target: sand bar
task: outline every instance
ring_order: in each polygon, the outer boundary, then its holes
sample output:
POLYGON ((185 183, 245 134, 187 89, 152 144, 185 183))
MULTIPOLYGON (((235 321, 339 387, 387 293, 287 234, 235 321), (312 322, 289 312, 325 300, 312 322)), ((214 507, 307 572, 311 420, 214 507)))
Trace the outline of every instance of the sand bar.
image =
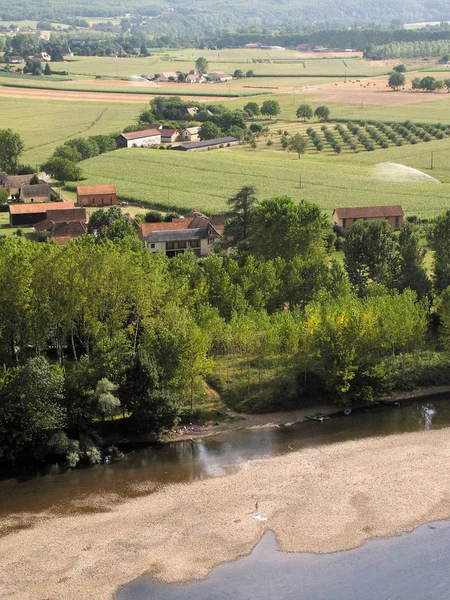
POLYGON ((348 442, 290 453, 285 456, 244 463, 232 475, 190 483, 164 487, 154 493, 108 507, 108 498, 93 498, 89 501, 106 512, 81 514, 77 516, 48 518, 44 515, 33 528, 12 533, 0 539, 0 596, 21 600, 50 598, 54 600, 77 598, 102 600, 111 599, 118 587, 146 572, 163 581, 178 581, 205 577, 214 566, 250 552, 267 527, 275 532, 282 549, 289 551, 327 552, 354 547, 373 537, 393 535, 428 521, 448 518, 450 514, 450 428, 435 431, 407 434, 348 442), (256 500, 268 522, 258 522, 250 517, 256 500))

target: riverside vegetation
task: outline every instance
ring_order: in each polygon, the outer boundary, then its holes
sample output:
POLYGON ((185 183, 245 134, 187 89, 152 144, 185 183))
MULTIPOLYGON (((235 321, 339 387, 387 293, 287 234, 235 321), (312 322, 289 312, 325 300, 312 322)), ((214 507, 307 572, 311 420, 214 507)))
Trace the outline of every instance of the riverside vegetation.
POLYGON ((80 461, 99 462, 102 456, 98 433, 104 425, 126 426, 128 432, 150 431, 158 435, 174 426, 185 413, 192 421, 206 380, 220 391, 225 402, 239 409, 258 411, 298 407, 326 398, 342 404, 371 400, 393 388, 450 381, 446 351, 450 348, 450 259, 447 242, 450 229, 450 211, 434 220, 427 237, 434 252, 434 279, 427 278, 418 234, 410 223, 397 236, 385 222, 359 222, 344 236, 344 267, 329 257, 336 235, 317 205, 304 201, 298 204, 283 195, 258 202, 253 188, 245 187, 229 200, 228 234, 233 236, 237 250, 231 253, 221 251, 199 261, 189 252, 170 260, 160 254, 150 254, 137 238, 133 227, 117 207, 92 214, 89 233, 60 247, 53 243, 38 243, 16 236, 0 239, 0 360, 3 365, 0 378, 0 463, 19 464, 61 456, 73 466, 80 461))

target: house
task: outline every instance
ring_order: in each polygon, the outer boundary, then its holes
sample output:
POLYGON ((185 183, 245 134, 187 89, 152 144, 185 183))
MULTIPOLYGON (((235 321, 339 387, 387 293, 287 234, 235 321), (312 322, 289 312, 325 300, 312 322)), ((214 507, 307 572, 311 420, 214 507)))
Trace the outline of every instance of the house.
POLYGON ((77 186, 77 202, 78 206, 109 206, 118 204, 116 193, 116 187, 113 185, 105 185, 101 186, 77 186))
POLYGON ((162 128, 158 130, 160 134, 161 138, 161 142, 166 143, 172 143, 178 140, 179 138, 179 131, 176 129, 164 128, 162 128))
POLYGON ((199 127, 188 127, 181 132, 180 136, 180 140, 188 141, 193 142, 199 141, 199 137, 198 133, 199 131, 199 127))
POLYGON ((162 82, 166 82, 174 80, 175 82, 178 78, 178 73, 174 72, 162 72, 156 79, 156 81, 162 82))
POLYGON ((50 189, 48 184, 42 183, 43 184, 26 185, 22 187, 20 194, 20 198, 24 203, 43 202, 50 202, 51 197, 50 193, 50 189))
POLYGON ((208 218, 204 215, 196 211, 192 211, 190 214, 183 218, 175 219, 171 222, 165 223, 142 223, 138 232, 138 237, 143 241, 145 246, 149 251, 165 253, 169 257, 174 257, 181 253, 188 251, 192 252, 198 257, 204 257, 213 252, 214 244, 220 241, 222 236, 208 218))
POLYGON ((34 232, 43 234, 49 239, 54 239, 60 246, 75 238, 87 233, 87 216, 85 208, 74 208, 61 211, 52 209, 46 211, 46 216, 44 220, 37 223, 34 228, 34 232))
POLYGON ((161 144, 161 135, 160 130, 153 128, 134 132, 120 134, 116 139, 116 141, 118 148, 124 148, 136 146, 141 147, 146 147, 161 144))
POLYGON ((34 59, 42 61, 49 62, 51 61, 51 56, 46 52, 40 52, 42 53, 35 54, 33 57, 34 59))
POLYGON ((225 82, 231 80, 232 80, 232 76, 222 71, 216 71, 218 72, 214 72, 207 75, 207 79, 212 82, 216 83, 221 82, 225 82))
POLYGON ((210 140, 206 140, 195 142, 186 142, 178 145, 173 149, 184 151, 205 151, 210 150, 237 145, 239 144, 239 139, 229 136, 210 140))
POLYGON ((23 204, 13 204, 9 205, 10 221, 10 226, 29 226, 34 225, 46 219, 46 214, 48 210, 54 210, 59 212, 74 209, 74 202, 49 202, 47 203, 23 204))
POLYGON ((197 107, 189 107, 188 106, 187 111, 190 116, 194 116, 198 114, 199 108, 197 107))
POLYGON ((34 176, 34 174, 16 175, 8 175, 4 172, 0 172, 0 187, 7 189, 10 197, 15 197, 18 193, 20 197, 22 192, 22 188, 32 185, 30 183, 34 176))
POLYGON ((403 225, 403 210, 401 205, 391 205, 387 206, 358 207, 352 208, 336 208, 333 212, 333 223, 347 230, 352 225, 358 220, 373 221, 379 221, 386 220, 395 229, 401 229, 403 225))
POLYGON ((200 83, 204 81, 205 79, 204 75, 194 70, 190 70, 185 79, 186 83, 200 83))

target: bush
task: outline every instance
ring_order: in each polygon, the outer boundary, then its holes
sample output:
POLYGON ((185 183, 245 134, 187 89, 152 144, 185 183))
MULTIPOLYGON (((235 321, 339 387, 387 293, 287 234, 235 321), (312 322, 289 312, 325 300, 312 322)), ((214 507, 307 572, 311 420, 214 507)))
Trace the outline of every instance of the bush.
POLYGON ((163 216, 159 212, 152 210, 151 210, 146 213, 144 218, 145 222, 149 223, 162 222, 163 220, 163 216))

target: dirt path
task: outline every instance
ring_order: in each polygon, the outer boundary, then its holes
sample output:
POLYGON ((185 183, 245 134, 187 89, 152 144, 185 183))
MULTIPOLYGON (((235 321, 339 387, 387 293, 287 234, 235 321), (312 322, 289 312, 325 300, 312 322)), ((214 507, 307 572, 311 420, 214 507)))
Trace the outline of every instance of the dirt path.
POLYGON ((48 519, 44 515, 34 528, 13 533, 0 539, 0 596, 16 600, 53 599, 110 600, 119 586, 147 572, 163 581, 178 581, 205 577, 214 566, 250 552, 267 528, 274 531, 283 549, 288 551, 327 552, 358 546, 370 538, 397 534, 425 522, 448 518, 450 514, 450 472, 448 465, 450 454, 450 428, 434 431, 367 439, 306 449, 279 457, 245 463, 232 475, 165 487, 154 493, 116 505, 108 504, 108 498, 89 498, 89 507, 103 507, 104 512, 48 519), (250 517, 256 502, 268 522, 258 522, 250 517))

